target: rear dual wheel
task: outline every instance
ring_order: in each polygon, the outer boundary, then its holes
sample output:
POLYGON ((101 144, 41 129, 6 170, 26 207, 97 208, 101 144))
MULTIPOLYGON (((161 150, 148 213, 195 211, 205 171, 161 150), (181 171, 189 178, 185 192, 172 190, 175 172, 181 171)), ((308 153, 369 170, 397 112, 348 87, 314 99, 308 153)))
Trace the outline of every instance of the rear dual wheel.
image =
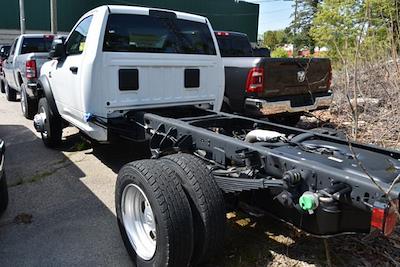
POLYGON ((167 166, 160 161, 150 160, 143 160, 129 163, 120 170, 117 180, 115 196, 118 225, 126 248, 136 266, 188 266, 193 250, 193 224, 190 206, 176 174, 167 166))
POLYGON ((210 170, 204 162, 204 161, 190 154, 182 153, 178 153, 161 158, 166 163, 177 173, 184 190, 190 203, 193 217, 194 231, 194 252, 191 260, 192 265, 196 265, 207 260, 223 249, 223 244, 225 236, 225 231, 226 215, 223 195, 212 175, 210 170))
POLYGON ((165 157, 160 160, 146 160, 133 162, 126 165, 119 172, 116 185, 115 201, 119 228, 125 245, 136 266, 194 266, 203 261, 207 260, 214 254, 220 252, 223 244, 225 229, 225 213, 223 196, 206 165, 199 159, 189 154, 177 154, 165 157))

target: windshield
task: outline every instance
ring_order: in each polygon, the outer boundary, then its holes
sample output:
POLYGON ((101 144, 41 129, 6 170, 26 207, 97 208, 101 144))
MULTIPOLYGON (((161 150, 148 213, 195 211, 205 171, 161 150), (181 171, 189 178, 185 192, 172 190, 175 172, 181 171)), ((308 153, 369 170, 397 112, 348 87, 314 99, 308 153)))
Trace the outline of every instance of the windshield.
POLYGON ((158 53, 198 54, 207 55, 216 55, 216 51, 210 31, 207 24, 198 22, 173 18, 164 18, 152 16, 124 14, 111 14, 108 19, 103 47, 103 51, 112 52, 135 52, 158 53))
POLYGON ((251 46, 247 36, 243 35, 244 36, 232 35, 228 35, 220 36, 222 35, 217 35, 217 39, 221 54, 222 57, 252 57, 253 55, 251 46))
POLYGON ((21 54, 34 53, 49 52, 54 38, 53 36, 45 36, 41 37, 27 37, 23 38, 23 41, 21 50, 21 54))

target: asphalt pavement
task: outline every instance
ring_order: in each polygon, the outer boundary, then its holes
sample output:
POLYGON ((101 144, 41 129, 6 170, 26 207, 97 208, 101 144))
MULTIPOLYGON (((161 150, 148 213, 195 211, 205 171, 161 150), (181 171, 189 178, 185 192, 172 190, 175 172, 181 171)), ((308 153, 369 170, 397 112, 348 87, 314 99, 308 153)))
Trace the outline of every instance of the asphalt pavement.
POLYGON ((75 128, 67 128, 64 132, 63 146, 56 150, 48 149, 43 144, 39 135, 34 130, 32 121, 25 119, 22 115, 19 102, 8 102, 3 94, 0 94, 0 137, 6 141, 6 171, 9 188, 10 203, 7 210, 0 219, 0 266, 132 266, 131 262, 121 240, 116 221, 114 202, 115 181, 118 171, 123 164, 136 159, 145 158, 148 154, 146 144, 123 143, 116 146, 98 146, 94 148, 82 139, 75 128))

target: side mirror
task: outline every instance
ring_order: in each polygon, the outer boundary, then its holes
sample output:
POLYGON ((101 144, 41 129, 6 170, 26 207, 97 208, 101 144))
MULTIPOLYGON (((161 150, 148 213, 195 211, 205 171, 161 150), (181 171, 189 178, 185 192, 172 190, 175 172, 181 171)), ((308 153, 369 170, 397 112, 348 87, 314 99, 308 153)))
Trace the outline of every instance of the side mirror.
POLYGON ((3 60, 7 59, 9 57, 9 53, 8 52, 4 52, 0 54, 0 58, 3 60))
POLYGON ((63 40, 54 40, 52 46, 52 47, 49 53, 49 57, 52 59, 60 59, 65 57, 66 56, 66 52, 65 47, 62 41, 63 40))

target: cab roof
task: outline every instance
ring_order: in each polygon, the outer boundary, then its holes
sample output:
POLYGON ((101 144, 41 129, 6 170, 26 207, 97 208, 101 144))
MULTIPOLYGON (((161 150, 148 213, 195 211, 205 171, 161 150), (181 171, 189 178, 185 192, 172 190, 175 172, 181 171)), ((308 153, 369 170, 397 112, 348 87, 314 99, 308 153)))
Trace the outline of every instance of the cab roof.
POLYGON ((203 23, 207 23, 207 18, 201 16, 188 13, 170 10, 164 9, 145 7, 132 6, 116 5, 104 5, 90 11, 85 14, 85 16, 88 15, 92 14, 97 11, 95 10, 104 9, 108 9, 109 13, 126 14, 148 15, 150 14, 150 10, 166 12, 172 13, 176 14, 177 18, 182 19, 199 22, 203 23))

